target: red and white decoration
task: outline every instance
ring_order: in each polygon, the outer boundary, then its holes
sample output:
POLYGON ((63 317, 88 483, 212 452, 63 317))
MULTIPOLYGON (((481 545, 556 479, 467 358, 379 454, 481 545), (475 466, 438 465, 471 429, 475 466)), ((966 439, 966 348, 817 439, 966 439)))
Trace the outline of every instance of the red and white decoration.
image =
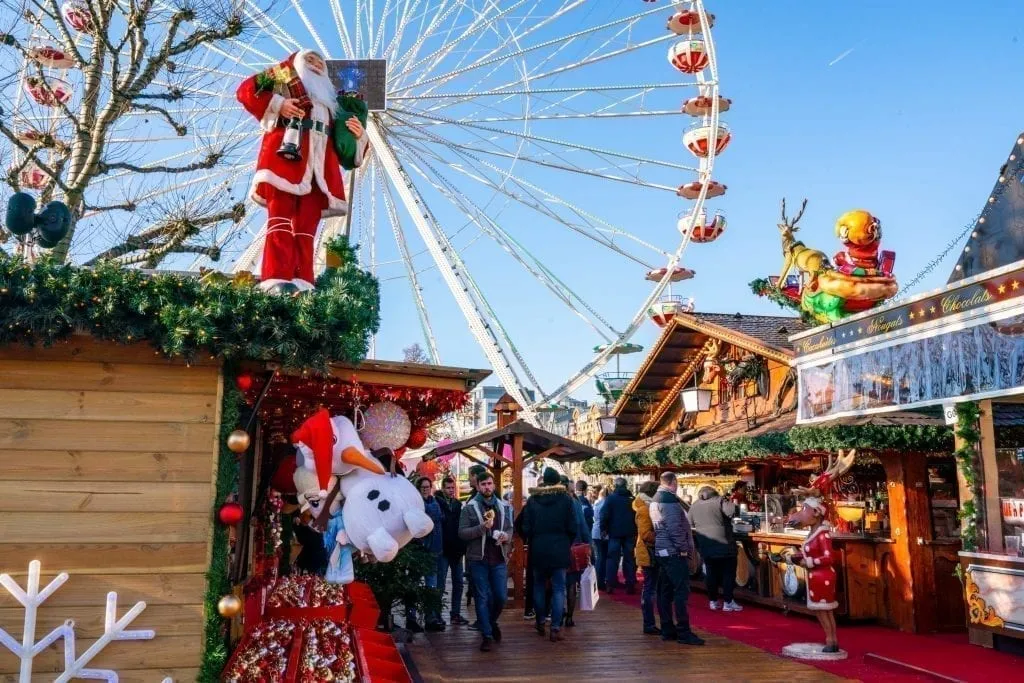
MULTIPOLYGON (((695 271, 677 265, 672 271, 669 281, 674 283, 693 278, 695 274, 695 271)), ((645 280, 656 282, 660 282, 668 272, 668 268, 665 267, 648 271, 645 280)))
POLYGON ((259 683, 283 680, 289 663, 289 654, 296 629, 291 621, 283 619, 273 619, 258 624, 236 651, 222 679, 227 683, 259 683))
POLYGON ((45 188, 48 180, 48 175, 35 163, 29 160, 19 174, 19 182, 22 188, 37 190, 41 190, 45 188))
POLYGON ((118 681, 117 673, 108 669, 88 669, 87 665, 112 642, 130 640, 150 640, 157 634, 152 630, 131 630, 127 628, 146 608, 146 602, 137 602, 122 618, 117 618, 117 593, 112 591, 107 594, 103 634, 81 655, 77 655, 75 622, 69 619, 37 641, 36 632, 38 608, 50 598, 70 577, 65 571, 61 573, 40 590, 41 563, 34 559, 29 565, 27 583, 24 589, 7 573, 0 575, 0 585, 25 609, 21 643, 0 627, 0 644, 21 660, 18 683, 29 683, 32 678, 34 659, 59 640, 64 639, 63 653, 64 671, 54 679, 56 683, 62 683, 81 678, 118 681))
POLYGON ((711 61, 706 49, 704 41, 699 39, 690 39, 681 41, 671 46, 668 52, 668 61, 679 71, 686 74, 695 74, 706 68, 711 61))
POLYGON ((648 316, 658 327, 664 327, 668 325, 676 315, 683 313, 691 313, 694 309, 695 303, 693 298, 686 298, 679 296, 671 295, 663 297, 653 304, 648 310, 648 316))
MULTIPOLYGON (((681 197, 691 200, 697 199, 702 189, 703 185, 699 180, 681 185, 676 192, 681 197)), ((706 198, 718 197, 724 195, 727 190, 727 186, 716 181, 709 181, 706 198)))
POLYGON ((73 96, 73 90, 67 82, 56 78, 48 78, 44 79, 36 76, 27 76, 24 81, 24 89, 38 105, 50 107, 56 107, 59 103, 67 104, 73 96))
MULTIPOLYGON (((712 112, 712 105, 714 100, 710 97, 701 95, 685 100, 682 106, 681 111, 691 116, 699 117, 710 116, 712 112)), ((718 110, 720 114, 729 110, 732 102, 731 99, 717 96, 718 110)))
POLYGON ((693 224, 691 241, 698 243, 706 243, 714 241, 724 232, 727 223, 724 214, 720 211, 716 213, 709 223, 705 212, 701 211, 694 221, 693 214, 688 214, 680 218, 677 224, 679 232, 685 236, 689 230, 692 221, 693 224))
POLYGON ((32 128, 25 128, 16 131, 15 136, 18 141, 30 149, 33 149, 45 146, 46 142, 46 135, 32 128))
POLYGON ((93 33, 93 20, 91 12, 87 4, 79 0, 68 0, 61 6, 61 13, 64 19, 71 28, 78 32, 93 33))
MULTIPOLYGON (((686 9, 674 13, 669 19, 667 25, 668 30, 678 35, 688 35, 697 34, 702 32, 699 13, 693 9, 686 9)), ((714 26, 715 16, 707 12, 707 20, 709 29, 714 26)))
POLYGON ((49 45, 42 46, 32 47, 27 50, 27 56, 33 61, 43 67, 61 69, 67 69, 73 67, 75 63, 65 51, 49 45))
POLYGON ((728 145, 731 139, 731 133, 724 124, 719 123, 717 129, 709 124, 698 124, 686 132, 683 137, 683 143, 695 156, 703 158, 708 156, 713 145, 715 157, 720 155, 728 145))
MULTIPOLYGON (((809 535, 802 547, 802 563, 807 571, 807 593, 806 600, 807 608, 816 611, 837 609, 838 605, 836 594, 836 583, 837 575, 833 563, 834 553, 831 538, 831 528, 826 522, 809 535)), ((804 505, 808 504, 806 499, 804 505)))

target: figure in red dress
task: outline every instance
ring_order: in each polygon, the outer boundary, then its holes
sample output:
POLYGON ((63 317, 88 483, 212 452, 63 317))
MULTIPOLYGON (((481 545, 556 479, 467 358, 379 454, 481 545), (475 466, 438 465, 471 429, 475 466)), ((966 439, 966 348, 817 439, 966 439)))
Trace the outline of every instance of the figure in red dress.
POLYGON ((368 146, 363 125, 355 115, 346 119, 345 126, 357 140, 354 159, 340 160, 332 141, 334 118, 338 110, 337 93, 327 74, 326 64, 320 54, 302 49, 277 66, 247 79, 237 89, 236 98, 259 121, 263 136, 251 193, 253 200, 267 209, 268 219, 264 244, 260 287, 266 291, 289 293, 313 289, 314 240, 321 218, 348 214, 349 207, 345 193, 342 166, 360 166, 368 146))
MULTIPOLYGON (((804 567, 806 571, 806 606, 817 615, 826 637, 825 648, 816 651, 827 654, 840 654, 834 611, 838 607, 836 587, 837 575, 833 562, 832 529, 828 522, 828 497, 832 491, 834 482, 852 466, 855 456, 855 450, 841 451, 834 463, 831 457, 824 472, 811 480, 809 488, 796 488, 797 494, 805 496, 799 509, 790 515, 789 521, 798 527, 810 529, 810 533, 799 551, 789 556, 789 561, 804 567)), ((807 648, 802 644, 787 646, 794 649, 785 653, 797 656, 807 648)), ((805 652, 806 656, 813 658, 813 652, 805 652)))

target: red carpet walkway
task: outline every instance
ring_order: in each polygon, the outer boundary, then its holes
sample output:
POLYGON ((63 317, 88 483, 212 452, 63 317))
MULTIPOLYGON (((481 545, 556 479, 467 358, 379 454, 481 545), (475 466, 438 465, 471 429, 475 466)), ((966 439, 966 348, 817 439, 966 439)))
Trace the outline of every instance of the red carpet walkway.
MULTIPOLYGON (((865 658, 870 653, 939 674, 951 680, 986 682, 1024 680, 1024 658, 991 650, 968 644, 966 634, 942 635, 913 635, 878 626, 839 626, 839 643, 850 655, 847 660, 838 662, 805 662, 839 676, 866 681, 935 681, 935 677, 912 674, 901 668, 892 668, 865 658)), ((785 616, 780 612, 746 604, 741 614, 710 611, 705 594, 696 593, 691 596, 689 607, 692 624, 696 628, 777 654, 790 642, 823 642, 823 635, 815 619, 799 615, 785 616)), ((617 593, 612 596, 602 595, 602 600, 611 599, 639 607, 639 596, 617 593)))

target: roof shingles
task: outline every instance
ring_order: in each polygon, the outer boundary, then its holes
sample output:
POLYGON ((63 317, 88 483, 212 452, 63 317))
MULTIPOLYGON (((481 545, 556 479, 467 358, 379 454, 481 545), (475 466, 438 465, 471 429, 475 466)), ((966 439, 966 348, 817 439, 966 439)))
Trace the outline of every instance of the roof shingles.
POLYGON ((792 351, 794 347, 789 340, 790 336, 810 328, 799 317, 752 315, 737 313, 733 314, 715 313, 693 313, 693 317, 698 320, 724 327, 756 339, 767 346, 792 351))

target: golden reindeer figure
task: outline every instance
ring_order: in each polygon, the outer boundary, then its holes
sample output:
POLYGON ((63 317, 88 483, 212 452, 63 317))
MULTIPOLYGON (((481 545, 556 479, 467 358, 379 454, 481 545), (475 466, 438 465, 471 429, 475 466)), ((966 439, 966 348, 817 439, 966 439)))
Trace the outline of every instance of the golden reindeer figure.
POLYGON ((804 213, 807 203, 807 199, 803 200, 800 210, 792 220, 788 220, 786 214, 786 202, 784 198, 781 203, 781 221, 778 225, 781 234, 784 262, 777 286, 780 290, 784 286, 787 276, 794 266, 809 277, 808 284, 812 292, 816 290, 817 286, 816 280, 819 273, 828 267, 829 263, 828 258, 823 252, 806 247, 802 242, 795 239, 795 233, 800 229, 795 226, 804 213))

